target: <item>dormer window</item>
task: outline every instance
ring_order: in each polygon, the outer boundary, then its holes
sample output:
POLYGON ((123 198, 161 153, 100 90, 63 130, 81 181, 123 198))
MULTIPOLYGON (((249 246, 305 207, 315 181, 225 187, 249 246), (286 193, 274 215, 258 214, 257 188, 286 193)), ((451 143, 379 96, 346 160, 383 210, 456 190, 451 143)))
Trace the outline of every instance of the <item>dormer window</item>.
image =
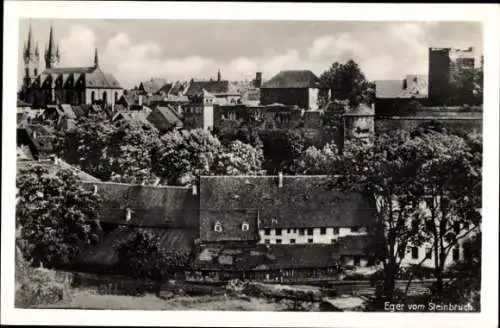
POLYGON ((249 224, 245 222, 243 224, 242 222, 241 228, 243 232, 245 232, 249 230, 249 224))
POLYGON ((217 221, 214 226, 214 231, 217 232, 222 232, 222 227, 221 222, 217 221))

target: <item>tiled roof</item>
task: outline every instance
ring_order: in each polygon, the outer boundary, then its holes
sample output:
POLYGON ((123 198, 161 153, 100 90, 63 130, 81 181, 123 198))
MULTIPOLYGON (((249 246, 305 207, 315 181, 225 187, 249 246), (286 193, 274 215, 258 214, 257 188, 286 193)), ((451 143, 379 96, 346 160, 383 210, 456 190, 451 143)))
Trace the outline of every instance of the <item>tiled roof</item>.
POLYGON ((162 130, 168 130, 174 127, 182 127, 182 122, 180 118, 175 109, 168 105, 166 106, 158 106, 154 108, 147 118, 157 129, 162 130))
POLYGON ((122 88, 119 83, 113 75, 104 73, 99 67, 63 67, 59 68, 50 68, 43 71, 37 79, 40 79, 40 84, 48 83, 50 78, 54 82, 60 79, 62 83, 65 83, 71 76, 75 82, 75 83, 83 78, 86 87, 91 88, 123 89, 122 88))
POLYGON ((288 70, 286 71, 281 71, 267 82, 263 84, 261 88, 321 88, 321 83, 317 76, 309 70, 288 70))
POLYGON ((159 92, 159 90, 167 84, 167 80, 162 78, 152 78, 152 79, 145 81, 141 82, 139 88, 141 88, 147 93, 155 94, 155 93, 159 92))
POLYGON ((99 179, 75 167, 60 159, 58 160, 57 165, 51 158, 46 160, 30 161, 17 161, 17 171, 23 170, 28 168, 32 166, 41 166, 46 168, 49 170, 49 174, 55 175, 58 172, 62 170, 66 170, 70 171, 75 174, 78 179, 82 181, 93 182, 100 182, 99 179))
POLYGON ((156 91, 159 93, 163 93, 167 94, 172 88, 173 84, 171 83, 165 83, 156 91))
POLYGON ((198 229, 198 205, 196 196, 193 196, 191 188, 164 186, 146 186, 105 182, 99 184, 94 183, 82 184, 90 190, 94 190, 95 185, 97 188, 97 192, 102 198, 103 202, 100 217, 100 221, 125 225, 146 227, 165 228, 187 228, 198 229), (126 222, 126 208, 131 210, 131 217, 130 221, 126 222))
MULTIPOLYGON (((200 186, 200 220, 219 217, 223 214, 234 213, 247 210, 257 212, 261 228, 268 227, 294 228, 307 227, 337 227, 370 226, 374 223, 376 209, 372 201, 360 194, 348 194, 330 188, 331 179, 327 176, 283 176, 283 187, 278 187, 278 176, 218 176, 216 177, 201 177, 200 186)), ((230 218, 234 215, 223 215, 230 218)))
POLYGON ((118 255, 114 247, 116 243, 130 239, 136 232, 145 232, 150 234, 155 238, 160 238, 160 248, 172 251, 172 250, 189 253, 192 249, 194 245, 194 241, 197 237, 197 229, 176 229, 154 228, 145 228, 121 226, 115 229, 107 236, 95 247, 84 251, 80 257, 79 262, 88 265, 94 265, 111 267, 116 264, 118 260, 118 255))
POLYGON ((204 90, 208 92, 213 94, 217 94, 236 93, 233 85, 227 80, 221 81, 194 81, 190 84, 188 89, 185 94, 185 95, 189 97, 196 96, 201 96, 204 90))
POLYGON ((250 245, 246 246, 214 245, 201 246, 196 252, 191 265, 193 269, 204 270, 258 271, 263 270, 289 269, 300 268, 320 268, 333 267, 337 265, 339 257, 337 249, 334 245, 316 245, 312 244, 300 245, 276 245, 250 245))

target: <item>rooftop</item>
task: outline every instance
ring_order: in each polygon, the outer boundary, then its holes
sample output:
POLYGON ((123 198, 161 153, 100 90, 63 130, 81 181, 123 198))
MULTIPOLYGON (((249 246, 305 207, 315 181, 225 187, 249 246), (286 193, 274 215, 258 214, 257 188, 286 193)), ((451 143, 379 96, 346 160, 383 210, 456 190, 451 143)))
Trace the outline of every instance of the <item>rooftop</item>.
POLYGON ((272 78, 263 84, 261 88, 265 89, 266 88, 321 88, 321 83, 318 77, 313 73, 309 70, 287 70, 280 72, 272 78))

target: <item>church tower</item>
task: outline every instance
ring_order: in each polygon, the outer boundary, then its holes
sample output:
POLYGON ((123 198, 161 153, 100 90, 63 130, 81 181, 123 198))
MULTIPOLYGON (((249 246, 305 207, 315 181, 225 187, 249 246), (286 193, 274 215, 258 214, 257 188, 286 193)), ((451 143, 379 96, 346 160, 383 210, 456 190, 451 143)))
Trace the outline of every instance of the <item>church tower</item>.
POLYGON ((31 85, 33 81, 39 73, 40 56, 39 55, 38 44, 34 42, 34 37, 32 32, 31 23, 30 23, 27 41, 24 46, 23 53, 24 68, 25 70, 23 80, 23 89, 26 90, 31 85))
POLYGON ((60 61, 60 54, 59 47, 56 43, 54 38, 54 34, 53 27, 51 24, 50 31, 48 45, 46 48, 45 53, 45 66, 47 69, 56 67, 56 66, 60 61))
POLYGON ((95 51, 94 60, 94 68, 98 68, 99 66, 98 51, 96 47, 95 51))

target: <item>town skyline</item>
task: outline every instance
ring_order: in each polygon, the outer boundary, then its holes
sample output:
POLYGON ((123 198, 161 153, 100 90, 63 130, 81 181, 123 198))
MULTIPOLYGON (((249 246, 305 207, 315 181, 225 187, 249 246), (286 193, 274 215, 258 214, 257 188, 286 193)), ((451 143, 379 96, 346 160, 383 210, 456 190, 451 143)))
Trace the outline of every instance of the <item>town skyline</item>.
POLYGON ((357 62, 369 80, 394 79, 402 78, 407 74, 427 74, 428 47, 450 47, 459 48, 474 47, 477 60, 482 55, 482 24, 467 22, 363 22, 261 21, 257 24, 252 21, 133 20, 134 24, 124 24, 122 20, 74 20, 22 19, 19 28, 18 87, 22 81, 23 71, 22 52, 31 22, 34 39, 40 50, 40 68, 44 68, 43 55, 45 46, 48 40, 50 25, 54 26, 55 38, 61 49, 61 62, 59 66, 66 67, 92 65, 95 47, 99 52, 100 64, 108 71, 115 75, 124 88, 131 88, 152 77, 161 77, 171 81, 180 80, 216 78, 218 68, 222 73, 222 78, 232 80, 251 80, 257 71, 263 72, 263 78, 267 80, 281 70, 294 69, 308 69, 319 75, 335 61, 344 62, 352 58, 357 62))

